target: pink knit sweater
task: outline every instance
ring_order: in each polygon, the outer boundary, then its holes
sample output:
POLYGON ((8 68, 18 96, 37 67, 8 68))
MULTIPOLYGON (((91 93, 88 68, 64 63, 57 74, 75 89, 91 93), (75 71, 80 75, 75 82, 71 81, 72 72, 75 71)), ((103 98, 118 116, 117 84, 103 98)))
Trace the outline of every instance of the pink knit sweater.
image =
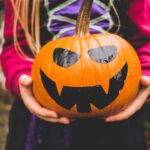
MULTIPOLYGON (((134 33, 130 42, 135 46, 137 47, 137 53, 139 56, 141 63, 143 75, 145 75, 150 76, 150 1, 148 0, 130 0, 128 3, 127 11, 128 19, 129 22, 134 31, 134 33)), ((12 8, 10 2, 10 0, 5 0, 5 25, 4 34, 5 42, 3 48, 3 50, 1 56, 1 62, 4 74, 5 74, 6 78, 6 86, 13 94, 18 95, 19 95, 18 84, 18 78, 23 74, 30 74, 32 63, 28 61, 21 58, 20 57, 16 52, 13 42, 13 21, 12 8)), ((22 31, 21 27, 18 25, 17 29, 19 40, 19 42, 22 48, 26 51, 28 51, 27 43, 25 39, 24 34, 20 31, 22 31)))

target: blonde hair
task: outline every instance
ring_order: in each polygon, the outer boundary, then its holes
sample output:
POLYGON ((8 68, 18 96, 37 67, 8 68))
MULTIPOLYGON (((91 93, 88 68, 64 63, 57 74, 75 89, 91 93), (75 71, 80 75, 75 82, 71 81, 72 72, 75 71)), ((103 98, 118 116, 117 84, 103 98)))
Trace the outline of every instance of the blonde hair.
MULTIPOLYGON (((20 23, 23 30, 24 31, 27 42, 31 51, 34 56, 39 52, 41 46, 40 45, 40 0, 11 0, 14 11, 14 42, 16 50, 19 54, 25 58, 28 58, 21 48, 18 41, 17 36, 17 24, 20 23), (28 13, 31 12, 31 14, 28 13)), ((118 22, 116 33, 118 33, 120 29, 120 21, 119 16, 115 7, 113 3, 114 0, 109 0, 110 4, 112 7, 116 15, 118 22)))
POLYGON ((22 50, 19 44, 17 36, 17 24, 20 23, 21 27, 22 27, 25 34, 26 39, 30 49, 34 56, 39 52, 40 46, 40 16, 40 0, 11 0, 14 11, 14 27, 13 31, 14 37, 14 42, 16 49, 19 54, 25 58, 26 58, 26 55, 22 50), (29 11, 31 11, 31 15, 30 16, 29 11))

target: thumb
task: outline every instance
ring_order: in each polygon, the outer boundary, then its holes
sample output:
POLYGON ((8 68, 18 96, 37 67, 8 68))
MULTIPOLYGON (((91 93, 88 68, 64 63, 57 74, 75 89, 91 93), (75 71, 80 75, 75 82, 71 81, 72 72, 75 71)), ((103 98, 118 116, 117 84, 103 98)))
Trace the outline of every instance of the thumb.
POLYGON ((32 96, 32 89, 31 91, 32 85, 32 78, 28 75, 24 74, 20 76, 19 81, 19 88, 21 96, 23 99, 28 96, 30 96, 28 95, 32 96))
POLYGON ((32 83, 32 78, 28 75, 24 74, 20 76, 19 80, 19 84, 22 86, 26 86, 27 87, 31 85, 32 83))
POLYGON ((150 77, 148 76, 142 76, 141 79, 141 84, 144 86, 150 86, 150 77))

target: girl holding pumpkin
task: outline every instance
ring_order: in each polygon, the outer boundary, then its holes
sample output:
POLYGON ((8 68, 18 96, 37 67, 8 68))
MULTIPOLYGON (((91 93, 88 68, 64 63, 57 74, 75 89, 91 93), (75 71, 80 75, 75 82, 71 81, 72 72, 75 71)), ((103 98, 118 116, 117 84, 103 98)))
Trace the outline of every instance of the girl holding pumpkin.
POLYGON ((27 0, 5 0, 5 24, 4 35, 5 39, 3 51, 1 55, 1 61, 4 73, 6 77, 6 87, 15 95, 16 99, 13 104, 10 116, 9 132, 6 147, 7 150, 68 150, 92 149, 95 150, 99 149, 106 150, 112 149, 117 150, 144 150, 145 148, 143 129, 140 112, 137 113, 148 99, 150 91, 150 58, 149 60, 150 52, 149 50, 150 46, 149 37, 150 39, 150 12, 149 14, 150 2, 147 0, 142 1, 138 0, 127 1, 111 0, 95 0, 92 7, 90 33, 96 33, 108 31, 113 33, 116 32, 131 42, 137 50, 142 66, 141 89, 131 105, 121 112, 113 116, 110 116, 104 119, 105 121, 98 119, 71 120, 65 116, 60 116, 55 112, 42 107, 40 105, 36 100, 32 92, 32 79, 30 76, 33 59, 40 48, 42 46, 49 41, 61 37, 73 35, 75 28, 75 21, 81 5, 81 0, 56 0, 52 1, 48 0, 36 0, 31 1, 27 0))

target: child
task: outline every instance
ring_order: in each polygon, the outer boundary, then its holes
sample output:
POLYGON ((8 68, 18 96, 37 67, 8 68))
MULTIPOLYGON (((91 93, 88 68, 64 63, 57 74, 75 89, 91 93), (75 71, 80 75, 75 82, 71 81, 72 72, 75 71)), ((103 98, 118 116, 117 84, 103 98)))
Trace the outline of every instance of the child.
POLYGON ((143 75, 141 78, 141 88, 133 103, 125 110, 113 116, 109 116, 105 121, 98 119, 79 119, 72 121, 65 117, 60 117, 53 111, 45 109, 38 104, 31 91, 32 85, 32 80, 30 76, 33 55, 32 57, 31 50, 35 55, 38 49, 50 40, 60 37, 71 35, 73 35, 75 28, 75 23, 82 1, 80 0, 33 0, 5 0, 5 27, 4 31, 5 41, 3 51, 1 55, 1 61, 6 79, 6 87, 12 92, 16 98, 13 105, 10 113, 9 128, 9 132, 6 146, 6 150, 111 150, 146 150, 145 142, 140 112, 136 113, 148 99, 150 91, 150 58, 150 41, 149 43, 150 36, 150 11, 149 13, 150 5, 149 0, 132 0, 128 1, 122 0, 95 0, 92 7, 91 20, 91 33, 97 33, 106 31, 115 32, 118 28, 119 21, 116 16, 120 15, 121 26, 118 34, 129 40, 135 47, 141 61, 143 75), (21 58, 25 55, 32 59, 21 58), (135 112, 136 114, 132 116, 135 112))

